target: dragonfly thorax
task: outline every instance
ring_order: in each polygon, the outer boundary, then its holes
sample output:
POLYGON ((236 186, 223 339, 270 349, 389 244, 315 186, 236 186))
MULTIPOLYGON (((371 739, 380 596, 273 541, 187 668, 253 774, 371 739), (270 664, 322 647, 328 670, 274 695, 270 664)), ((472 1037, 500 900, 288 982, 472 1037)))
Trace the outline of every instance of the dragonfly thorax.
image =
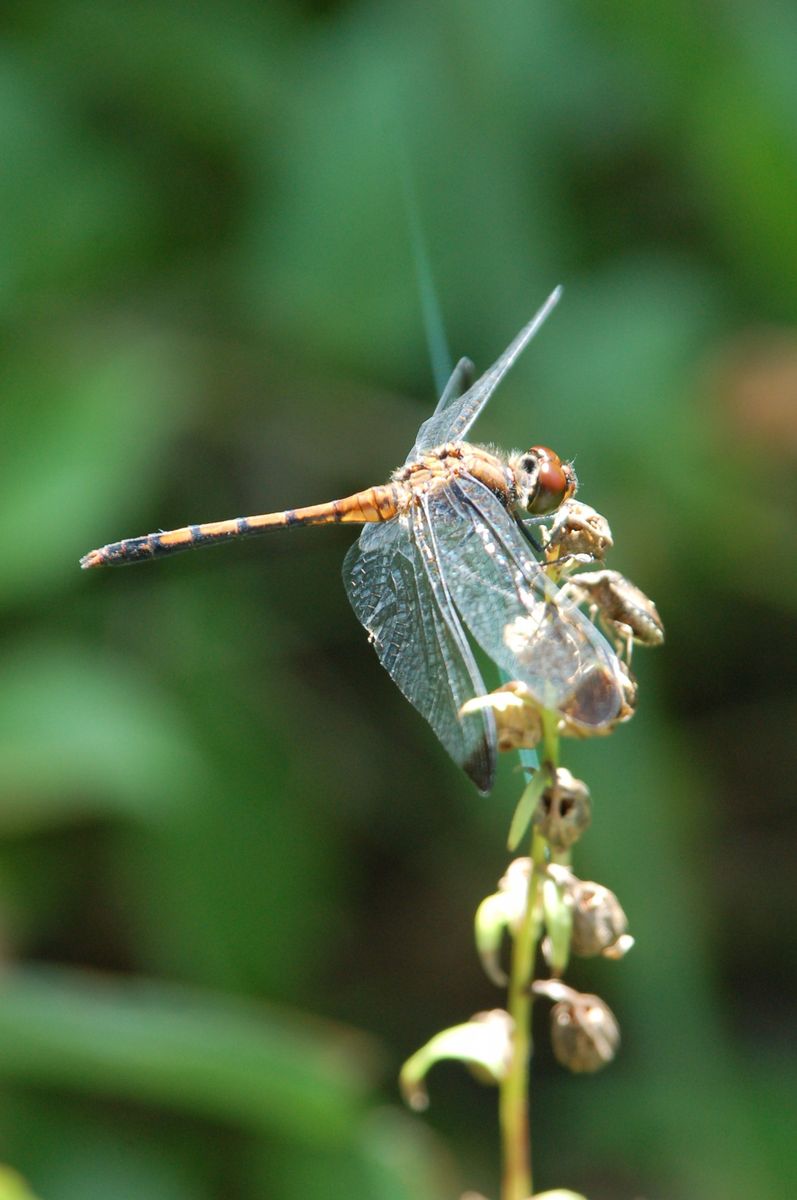
POLYGON ((398 486, 398 508, 404 507, 411 501, 445 486, 454 478, 465 475, 476 479, 498 497, 506 508, 514 501, 515 489, 513 474, 503 457, 483 447, 463 442, 450 442, 431 449, 395 472, 393 476, 393 483, 398 486))
POLYGON ((512 455, 508 461, 508 466, 513 478, 515 505, 518 509, 536 516, 545 516, 556 510, 562 503, 573 495, 576 489, 576 477, 572 464, 562 461, 554 451, 545 446, 534 446, 525 452, 512 455))

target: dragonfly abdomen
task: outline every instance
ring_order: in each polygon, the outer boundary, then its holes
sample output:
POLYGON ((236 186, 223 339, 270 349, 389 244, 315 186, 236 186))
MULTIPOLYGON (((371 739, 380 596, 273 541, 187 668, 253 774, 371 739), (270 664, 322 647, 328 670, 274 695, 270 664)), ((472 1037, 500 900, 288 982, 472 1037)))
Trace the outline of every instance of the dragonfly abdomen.
POLYGON ((263 534, 271 530, 297 526, 342 523, 364 524, 392 519, 397 510, 397 489, 391 485, 370 488, 343 499, 297 509, 188 526, 119 541, 91 551, 79 561, 84 569, 107 565, 120 565, 160 557, 213 543, 263 534))

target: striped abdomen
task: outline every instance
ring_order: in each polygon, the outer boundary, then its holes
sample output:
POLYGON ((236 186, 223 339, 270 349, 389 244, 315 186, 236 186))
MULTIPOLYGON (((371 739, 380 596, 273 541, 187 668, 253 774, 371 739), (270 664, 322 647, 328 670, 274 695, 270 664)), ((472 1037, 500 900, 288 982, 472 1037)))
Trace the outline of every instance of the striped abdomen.
POLYGON ((388 520, 397 514, 397 488, 393 485, 373 487, 341 500, 275 513, 238 518, 217 522, 186 526, 178 529, 119 541, 91 551, 80 560, 81 567, 86 569, 104 565, 118 565, 167 555, 196 547, 237 538, 260 535, 271 530, 296 526, 335 523, 363 524, 388 520))

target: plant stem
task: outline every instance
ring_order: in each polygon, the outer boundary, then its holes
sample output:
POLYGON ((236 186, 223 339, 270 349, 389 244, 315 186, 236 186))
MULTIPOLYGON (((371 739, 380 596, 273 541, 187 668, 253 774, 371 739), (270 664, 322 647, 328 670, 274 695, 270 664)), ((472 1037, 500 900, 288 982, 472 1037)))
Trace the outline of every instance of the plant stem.
MULTIPOLYGON (((514 1023, 512 1063, 500 1090, 499 1111, 503 1165, 501 1200, 528 1200, 533 1190, 532 1180, 529 1071, 532 1048, 531 1024, 533 1005, 532 988, 536 951, 541 931, 541 891, 545 864, 548 856, 548 843, 533 831, 530 852, 532 864, 525 912, 518 932, 513 941, 507 1006, 514 1023)), ((544 760, 539 769, 552 774, 558 762, 557 720, 544 713, 544 760)))

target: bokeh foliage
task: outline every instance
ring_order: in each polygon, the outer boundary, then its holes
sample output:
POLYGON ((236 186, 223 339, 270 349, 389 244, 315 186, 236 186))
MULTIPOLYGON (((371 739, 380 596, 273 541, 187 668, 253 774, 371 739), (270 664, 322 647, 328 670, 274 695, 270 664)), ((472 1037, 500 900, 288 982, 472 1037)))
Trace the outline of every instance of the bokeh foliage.
POLYGON ((539 1186, 576 1186, 595 1200, 637 1195, 734 1200, 791 1194, 797 1180, 791 1113, 797 1076, 792 997, 795 991, 793 762, 794 466, 797 400, 797 17, 791 4, 452 3, 143 3, 35 0, 3 10, 0 61, 0 545, 3 655, 0 664, 0 909, 6 960, 0 1003, 3 1155, 43 1200, 361 1197, 449 1197, 466 1184, 496 1193, 494 1098, 452 1069, 431 1079, 433 1135, 396 1107, 395 1066, 434 1030, 497 1002, 470 948, 469 916, 504 868, 503 842, 519 782, 509 763, 491 800, 476 797, 378 667, 337 578, 350 533, 317 530, 112 574, 80 575, 76 559, 91 546, 151 529, 322 500, 382 479, 401 458, 434 399, 406 200, 408 171, 453 354, 490 362, 557 281, 566 284, 565 303, 496 398, 480 432, 504 445, 544 441, 575 456, 585 498, 610 516, 618 546, 612 561, 658 600, 669 633, 667 650, 640 662, 642 713, 613 739, 568 752, 592 787, 597 815, 578 866, 619 891, 639 944, 622 966, 588 964, 576 982, 604 994, 620 1017, 626 1041, 618 1065, 594 1080, 566 1079, 550 1064, 539 1029, 535 1113, 539 1186))

